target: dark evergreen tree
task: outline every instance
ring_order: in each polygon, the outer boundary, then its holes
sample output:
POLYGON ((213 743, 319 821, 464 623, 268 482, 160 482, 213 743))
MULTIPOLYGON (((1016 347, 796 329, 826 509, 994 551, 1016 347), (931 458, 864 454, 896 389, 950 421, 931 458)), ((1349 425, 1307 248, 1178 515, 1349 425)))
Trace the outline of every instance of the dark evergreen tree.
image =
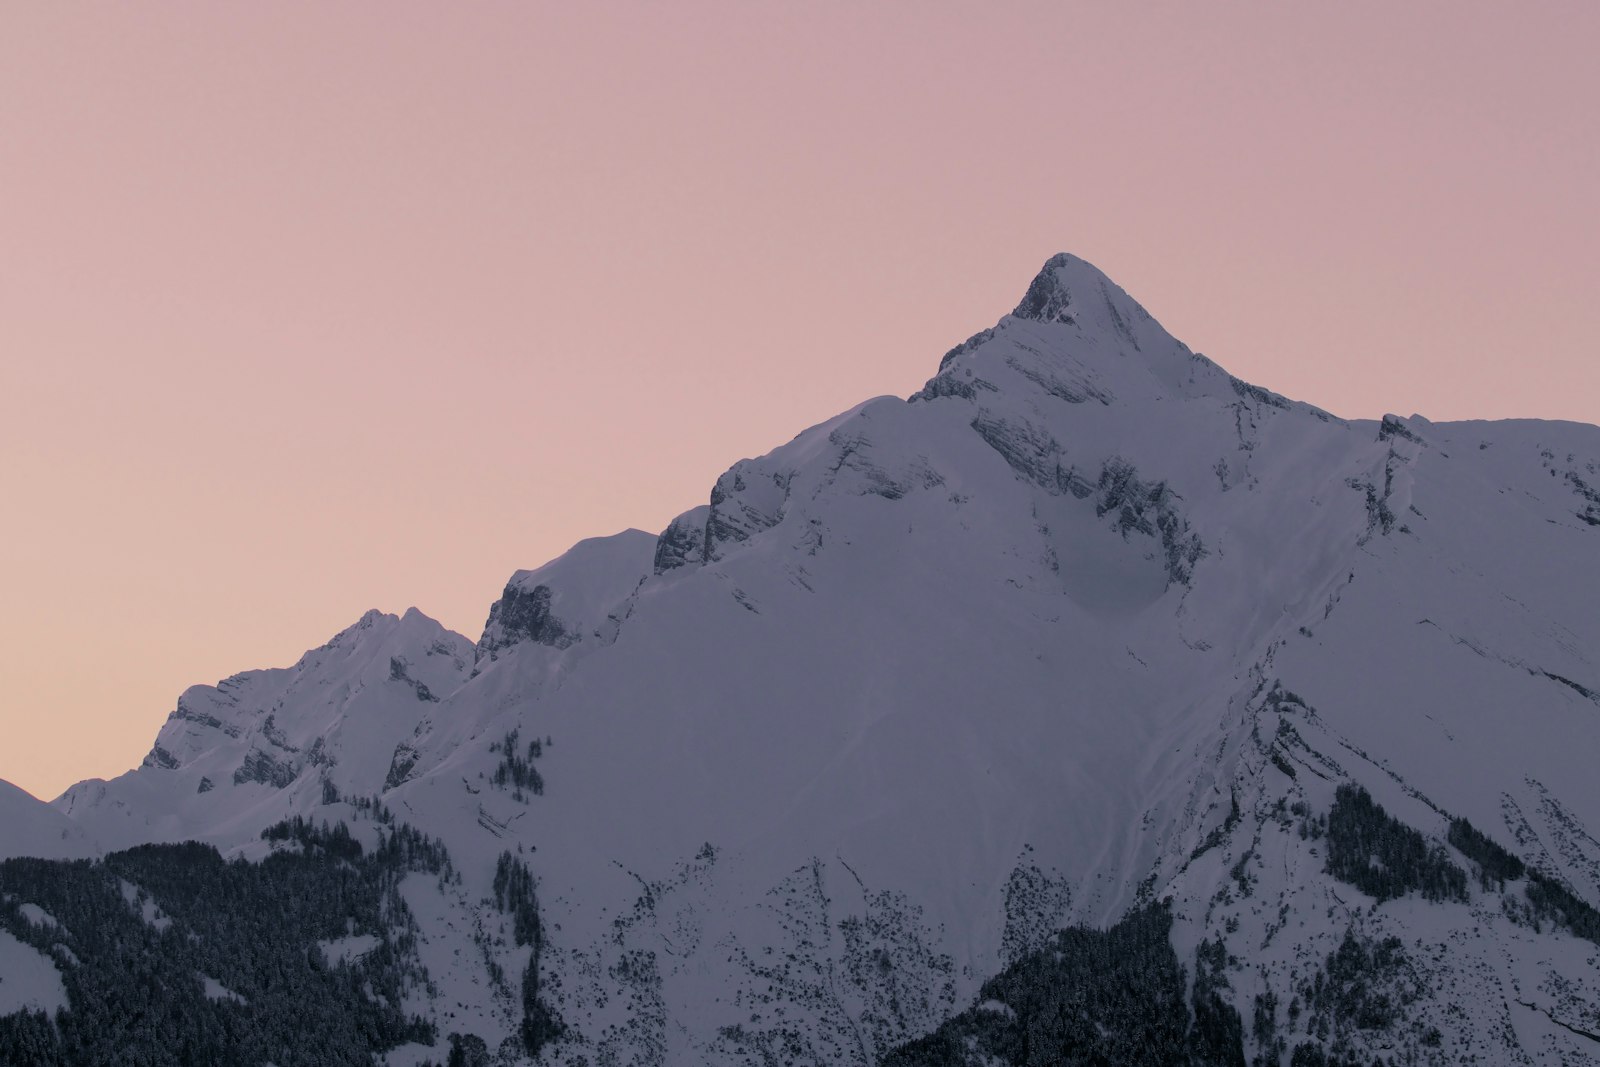
POLYGON ((1466 874, 1450 860, 1442 846, 1430 846, 1420 833, 1387 814, 1362 787, 1348 783, 1339 786, 1327 822, 1327 872, 1382 901, 1400 897, 1415 889, 1427 899, 1467 901, 1466 874))
POLYGON ((514 943, 533 947, 531 957, 523 975, 521 992, 523 1015, 520 1031, 524 1046, 530 1056, 536 1055, 547 1043, 560 1037, 565 1028, 561 1021, 541 1000, 539 967, 543 950, 544 936, 534 879, 526 864, 508 850, 498 858, 493 883, 496 907, 512 917, 514 943))
POLYGON ((1486 892, 1494 885, 1503 891, 1506 882, 1520 879, 1525 874, 1525 866, 1521 860, 1479 831, 1465 818, 1456 818, 1451 821, 1447 836, 1449 842, 1478 865, 1481 885, 1486 892))
POLYGON ((144 845, 91 862, 14 859, 0 863, 0 927, 58 960, 69 1003, 52 1024, 44 1016, 23 1014, 0 1020, 0 1064, 179 1065, 271 1062, 283 1067, 355 1067, 374 1063, 374 1055, 409 1041, 433 1042, 432 1025, 402 1012, 406 992, 427 982, 415 952, 415 925, 395 887, 408 871, 438 869, 449 862, 438 844, 405 826, 391 831, 369 857, 343 823, 330 826, 298 819, 269 828, 267 839, 295 844, 258 862, 226 861, 209 845, 144 845), (318 943, 368 933, 377 945, 359 959, 328 961, 318 943), (152 923, 123 896, 128 883, 157 902, 164 922, 152 923), (20 911, 24 902, 37 904, 60 922, 36 926, 20 911), (208 997, 203 977, 217 981, 233 996, 208 997))
POLYGON ((491 744, 490 751, 501 753, 501 759, 490 779, 492 784, 501 789, 512 786, 514 799, 525 800, 524 790, 533 795, 543 795, 544 782, 533 762, 543 754, 544 743, 536 738, 528 743, 525 752, 519 749, 520 733, 516 728, 506 734, 502 741, 491 744))
POLYGON ((1135 1067, 1243 1067, 1241 1018, 1220 994, 1227 984, 1220 971, 1227 959, 1219 944, 1205 949, 1201 963, 1208 977, 1196 985, 1195 997, 1203 1012, 1193 1017, 1185 1000, 1185 977, 1169 939, 1172 918, 1164 905, 1154 905, 1135 911, 1107 932, 1076 928, 1059 932, 1051 943, 1020 960, 981 987, 977 1006, 955 1017, 928 1036, 895 1049, 883 1061, 884 1067, 961 1067, 972 1062, 996 1062, 1022 1067, 1112 1065, 1135 1067))
POLYGON ((1575 935, 1600 945, 1600 912, 1577 896, 1568 886, 1553 876, 1537 870, 1530 871, 1526 894, 1533 914, 1537 918, 1553 921, 1565 927, 1575 935))

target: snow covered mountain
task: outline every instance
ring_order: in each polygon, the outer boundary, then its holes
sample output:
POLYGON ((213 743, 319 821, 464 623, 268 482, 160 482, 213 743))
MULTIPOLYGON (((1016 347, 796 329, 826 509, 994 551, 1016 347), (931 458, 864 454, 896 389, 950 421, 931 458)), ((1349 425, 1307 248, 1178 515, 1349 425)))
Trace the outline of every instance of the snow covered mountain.
MULTIPOLYGON (((412 611, 400 618, 372 613, 288 670, 255 671, 185 693, 142 766, 113 781, 74 785, 55 806, 106 847, 197 838, 247 858, 264 855, 263 828, 293 815, 346 823, 369 848, 382 836, 381 811, 443 841, 457 877, 402 879, 428 981, 407 992, 408 1007, 515 1060, 532 1045, 544 1064, 876 1063, 936 1033, 959 1054, 1008 1061, 992 1035, 1027 1008, 1005 998, 1071 924, 1104 929, 1163 901, 1199 1019, 1213 996, 1241 1061, 1573 1063, 1600 1053, 1600 787, 1600 427, 1555 422, 1433 423, 1418 415, 1348 422, 1238 379, 1174 339, 1134 300, 1088 263, 1063 254, 1047 263, 1012 314, 953 349, 918 393, 871 400, 730 471, 658 537, 634 531, 583 542, 555 562, 512 576, 476 645, 412 611), (537 879, 537 938, 518 933, 505 901, 509 863, 537 879)), ((391 1051, 393 1063, 441 1057, 442 1042, 391 1051)))
POLYGON ((94 829, 109 847, 198 836, 255 836, 265 824, 339 793, 381 791, 394 755, 415 733, 431 708, 457 689, 467 676, 473 657, 472 643, 413 609, 401 617, 372 611, 289 668, 247 671, 210 686, 193 686, 182 695, 141 766, 110 783, 92 779, 72 786, 55 803, 59 810, 94 829))
POLYGON ((92 856, 101 850, 99 845, 81 825, 8 782, 0 781, 0 860, 16 856, 28 856, 55 859, 68 859, 92 856))

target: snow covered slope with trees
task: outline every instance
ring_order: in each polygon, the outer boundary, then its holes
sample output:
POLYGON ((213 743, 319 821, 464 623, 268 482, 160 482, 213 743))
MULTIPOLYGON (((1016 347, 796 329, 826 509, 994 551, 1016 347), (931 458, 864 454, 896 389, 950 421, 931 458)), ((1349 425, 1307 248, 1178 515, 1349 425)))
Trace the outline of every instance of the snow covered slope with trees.
POLYGON ((1025 1048, 1120 1026, 1096 996, 1048 1000, 1124 940, 1145 957, 1172 1044, 1149 1062, 1572 1063, 1600 1052, 1600 788, 1600 427, 1544 422, 1345 421, 1238 379, 1171 337, 1128 295, 1083 260, 1063 255, 1048 262, 1013 313, 952 350, 918 393, 869 401, 730 471, 657 538, 634 531, 590 541, 508 584, 476 646, 411 611, 402 620, 373 613, 289 670, 254 672, 186 693, 143 766, 116 780, 75 785, 55 805, 109 847, 195 837, 251 859, 294 842, 260 840, 263 827, 294 815, 348 824, 370 850, 398 819, 444 844, 450 875, 397 879, 428 979, 405 995, 437 1028, 436 1060, 447 1047, 572 1064, 1026 1062, 1025 1048))

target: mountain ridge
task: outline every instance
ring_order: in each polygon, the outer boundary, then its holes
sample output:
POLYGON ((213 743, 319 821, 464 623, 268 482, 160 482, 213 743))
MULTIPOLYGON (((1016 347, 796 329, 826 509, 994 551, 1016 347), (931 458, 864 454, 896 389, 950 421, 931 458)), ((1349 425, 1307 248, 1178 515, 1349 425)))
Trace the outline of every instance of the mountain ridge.
POLYGON ((529 966, 489 946, 476 964, 444 950, 488 915, 476 904, 502 851, 528 855, 550 932, 533 972, 567 1035, 547 1055, 662 1064, 798 1059, 870 1063, 959 1015, 984 984, 1074 923, 1110 929, 1136 908, 1166 901, 1177 960, 1197 972, 1214 943, 1243 963, 1212 968, 1220 1001, 1249 1019, 1272 997, 1272 1026, 1239 1038, 1263 1062, 1283 1062, 1298 1042, 1368 1056, 1399 1049, 1423 1062, 1453 1062, 1508 1032, 1515 1062, 1553 1062, 1586 1048, 1558 1025, 1476 1011, 1445 1018, 1450 990, 1492 1004, 1521 999, 1581 1030, 1600 1004, 1581 938, 1523 922, 1522 888, 1470 891, 1465 902, 1367 898, 1324 865, 1324 825, 1345 785, 1365 789, 1399 825, 1452 855, 1451 821, 1463 817, 1587 900, 1600 895, 1600 817, 1587 770, 1600 747, 1596 550, 1600 545, 1600 427, 1540 422, 1432 423, 1418 416, 1348 421, 1240 380, 1170 336, 1139 304, 1082 259, 1056 256, 1034 278, 1014 312, 955 348, 912 397, 871 399, 722 474, 707 498, 654 537, 636 530, 593 540, 507 583, 478 642, 442 633, 370 649, 350 672, 333 653, 278 673, 180 702, 145 766, 109 783, 75 785, 56 805, 108 844, 196 836, 242 856, 260 855, 259 829, 289 815, 360 821, 368 797, 448 844, 466 888, 413 894, 438 998, 492 1044, 518 1032, 516 1005, 470 1000, 486 959, 529 966), (1288 1007, 1351 937, 1362 960, 1391 935, 1427 948, 1408 957, 1405 996, 1440 1016, 1438 1041, 1408 1019, 1368 1028, 1330 1008, 1298 1019, 1288 1007))

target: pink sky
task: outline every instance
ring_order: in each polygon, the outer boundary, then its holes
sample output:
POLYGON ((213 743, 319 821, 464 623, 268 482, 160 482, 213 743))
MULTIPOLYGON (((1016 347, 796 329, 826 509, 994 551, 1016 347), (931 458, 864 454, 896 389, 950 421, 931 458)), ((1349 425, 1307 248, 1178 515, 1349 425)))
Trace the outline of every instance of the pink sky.
POLYGON ((0 537, 0 776, 41 795, 137 764, 182 688, 248 668, 286 664, 372 608, 419 608, 474 637, 505 578, 586 536, 662 524, 705 497, 720 471, 873 394, 914 392, 949 347, 1008 312, 1047 256, 1067 249, 1101 265, 1178 336, 1241 376, 1347 416, 1600 418, 1600 148, 1599 4, 676 4, 9 4, 0 15, 0 537))

